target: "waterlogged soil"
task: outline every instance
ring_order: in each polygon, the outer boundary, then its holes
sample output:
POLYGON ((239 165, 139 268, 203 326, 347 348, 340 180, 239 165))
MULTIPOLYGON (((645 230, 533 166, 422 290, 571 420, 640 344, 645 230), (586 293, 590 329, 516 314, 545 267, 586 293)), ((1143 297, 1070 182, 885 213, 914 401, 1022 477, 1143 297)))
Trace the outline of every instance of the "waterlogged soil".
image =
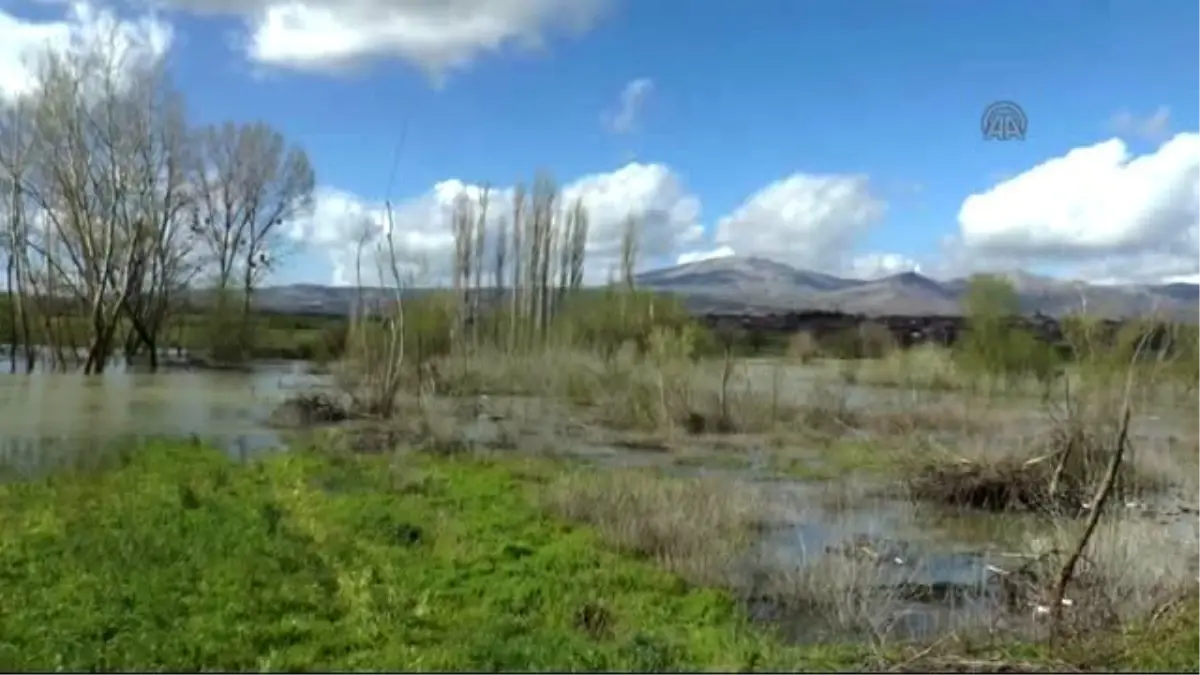
MULTIPOLYGON (((479 447, 509 447, 578 459, 604 469, 644 469, 681 477, 718 476, 740 482, 772 507, 773 516, 739 571, 739 593, 746 598, 753 615, 780 628, 790 641, 814 644, 840 640, 861 640, 865 635, 847 633, 845 627, 814 618, 815 613, 782 605, 773 593, 761 593, 756 580, 805 573, 805 568, 851 560, 870 580, 872 609, 870 634, 901 640, 927 640, 952 630, 994 628, 997 621, 1036 634, 1044 620, 1044 608, 1032 599, 1008 596, 998 570, 1013 570, 1029 562, 1029 540, 1051 538, 1055 524, 1034 514, 950 512, 887 496, 887 491, 854 478, 848 491, 845 481, 797 480, 779 471, 779 445, 763 437, 656 437, 598 429, 572 419, 570 412, 550 401, 485 398, 472 403, 456 434, 466 444, 479 447)), ((1195 495, 1165 494, 1114 505, 1129 515, 1141 516, 1167 529, 1181 545, 1200 547, 1200 524, 1196 520, 1195 495)), ((785 448, 791 458, 816 475, 831 462, 819 447, 804 447, 785 448)), ((1150 420, 1134 437, 1135 441, 1158 442, 1179 432, 1150 420)), ((1031 410, 1023 415, 1048 427, 1049 422, 1031 410)), ((1025 432, 1043 427, 1017 424, 1025 432)))
MULTIPOLYGON (((831 495, 829 486, 799 483, 764 484, 763 489, 774 494, 773 504, 781 505, 779 517, 749 557, 757 568, 752 575, 805 574, 806 568, 829 564, 846 570, 842 579, 857 577, 847 592, 870 595, 870 613, 857 618, 870 625, 870 634, 896 640, 927 640, 939 634, 966 627, 977 628, 1003 614, 1009 623, 1029 621, 1029 608, 1006 607, 994 570, 1009 566, 1023 542, 1017 532, 1029 535, 1046 527, 1022 516, 990 516, 986 519, 962 517, 953 530, 942 527, 947 515, 918 509, 913 503, 897 499, 862 497, 857 504, 845 504, 844 495, 831 495)), ((751 608, 758 617, 778 623, 792 642, 817 643, 862 636, 844 634, 846 628, 779 605, 771 594, 751 595, 751 608)), ((854 601, 848 598, 847 611, 855 611, 854 601)))
MULTIPOLYGON (((834 560, 852 560, 871 574, 872 582, 893 599, 872 617, 873 631, 899 638, 924 638, 963 625, 976 625, 995 616, 998 598, 994 569, 1011 567, 1028 539, 1047 524, 1016 514, 949 514, 888 497, 855 479, 853 488, 838 480, 817 482, 780 469, 778 443, 763 437, 672 436, 605 430, 560 402, 532 398, 480 397, 472 401, 431 401, 422 415, 438 419, 437 443, 458 448, 569 457, 605 469, 646 469, 676 476, 717 476, 743 484, 771 508, 772 517, 740 568, 741 589, 756 617, 777 624, 792 641, 816 643, 836 638, 838 627, 813 621, 808 613, 781 606, 758 594, 757 579, 793 573, 834 560)), ((100 377, 86 378, 71 374, 0 375, 0 459, 9 471, 28 476, 46 467, 101 455, 104 449, 131 438, 194 437, 243 460, 287 447, 288 435, 270 424, 272 412, 289 396, 328 385, 301 363, 256 364, 249 372, 170 370, 152 375, 118 367, 100 377)), ((1119 506, 1160 523, 1182 542, 1200 541, 1193 495, 1169 495, 1119 506)), ((896 410, 953 399, 953 394, 923 394, 919 400, 865 387, 843 389, 846 405, 863 411, 881 407, 896 410)), ((391 430, 347 427, 345 439, 355 451, 372 452, 407 444, 418 436, 391 430)), ((785 451, 811 475, 838 471, 818 449, 798 440, 785 451)), ((1141 425, 1136 438, 1183 443, 1187 433, 1165 417, 1141 425)), ((1006 427, 1028 433, 1047 421, 1034 410, 1015 408, 1004 411, 1006 427)), ((785 398, 809 397, 822 378, 788 377, 785 398)), ((1013 610, 1012 621, 1030 621, 1028 606, 1013 610)))
MULTIPOLYGON (((721 477, 736 481, 771 507, 772 518, 762 529, 761 539, 742 562, 737 591, 746 599, 754 617, 777 626, 790 641, 809 644, 860 640, 867 636, 815 618, 816 613, 780 604, 775 594, 762 592, 756 580, 804 573, 807 567, 851 562, 870 577, 872 612, 868 617, 872 635, 897 640, 928 640, 952 630, 995 628, 996 622, 1034 634, 1042 627, 1045 608, 1030 599, 1009 597, 997 570, 1014 570, 1029 561, 1029 540, 1051 537, 1056 524, 1035 514, 951 512, 888 496, 881 484, 835 480, 818 481, 794 479, 779 472, 778 449, 763 438, 683 438, 650 440, 637 434, 607 432, 565 422, 551 432, 522 432, 521 420, 539 420, 534 426, 544 429, 567 417, 548 413, 546 402, 489 399, 475 418, 462 421, 458 437, 477 447, 519 447, 590 463, 601 469, 643 469, 680 477, 721 477)), ((1195 516, 1194 497, 1166 494, 1114 505, 1129 515, 1141 516, 1167 529, 1183 545, 1200 546, 1200 525, 1195 516)), ((787 449, 811 469, 819 470, 827 459, 817 447, 787 449)))

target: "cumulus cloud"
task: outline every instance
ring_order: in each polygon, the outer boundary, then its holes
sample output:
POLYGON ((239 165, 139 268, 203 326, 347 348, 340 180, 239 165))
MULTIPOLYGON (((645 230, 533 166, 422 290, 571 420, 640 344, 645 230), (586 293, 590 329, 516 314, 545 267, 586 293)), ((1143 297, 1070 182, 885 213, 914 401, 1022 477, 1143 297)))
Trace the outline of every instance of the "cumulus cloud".
POLYGON ((1174 253, 1150 253, 1133 256, 1112 256, 1097 260, 1079 263, 1069 269, 1070 277, 1098 283, 1127 284, 1152 284, 1182 282, 1195 283, 1195 279, 1200 276, 1200 266, 1196 252, 1189 255, 1185 251, 1174 253))
POLYGON ((64 51, 100 40, 111 43, 115 47, 114 54, 119 61, 131 65, 140 65, 160 57, 168 51, 174 38, 171 25, 152 14, 129 18, 86 2, 73 2, 63 8, 63 16, 48 20, 28 20, 0 10, 0 103, 13 100, 29 92, 35 81, 38 58, 48 50, 64 51))
POLYGON ((1159 141, 1168 136, 1170 128, 1170 109, 1165 106, 1159 106, 1154 112, 1144 116, 1140 116, 1128 111, 1122 111, 1113 116, 1111 126, 1116 133, 1123 136, 1131 136, 1154 141, 1159 141))
POLYGON ((625 220, 632 214, 639 222, 641 259, 648 265, 661 264, 681 248, 699 242, 703 235, 700 200, 686 189, 681 179, 666 165, 633 162, 611 173, 593 174, 580 178, 564 187, 563 198, 570 203, 579 197, 587 208, 591 219, 588 254, 597 256, 598 262, 606 271, 618 258, 625 220))
POLYGON ((647 100, 653 92, 654 86, 653 81, 647 78, 638 78, 627 83, 620 94, 617 105, 614 110, 605 113, 602 117, 603 124, 614 134, 626 134, 633 130, 640 114, 647 100))
POLYGON ((721 246, 714 249, 691 251, 682 253, 677 256, 675 262, 677 265, 681 265, 736 256, 736 252, 730 246, 721 246))
POLYGON ((729 247, 740 255, 763 256, 807 269, 841 272, 850 261, 846 258, 852 247, 867 230, 881 219, 886 209, 884 201, 875 195, 866 175, 831 175, 795 174, 764 187, 716 224, 714 240, 717 245, 729 247))
MULTIPOLYGON (((700 202, 668 167, 657 164, 631 163, 614 171, 583 176, 561 187, 562 204, 581 200, 589 214, 586 279, 589 283, 603 280, 618 261, 622 234, 627 220, 631 215, 639 222, 642 266, 669 263, 676 250, 693 244, 701 238, 700 202)), ((450 223, 453 206, 460 194, 477 200, 482 188, 456 180, 444 180, 425 193, 394 205, 392 216, 395 226, 393 240, 396 253, 406 271, 416 273, 422 283, 439 283, 448 279, 452 260, 453 242, 450 223)), ((314 214, 292 225, 293 236, 311 246, 328 251, 335 270, 333 283, 348 284, 354 281, 355 258, 360 241, 371 254, 383 240, 387 221, 384 204, 370 202, 340 190, 326 188, 316 191, 314 214)), ((513 188, 492 188, 489 193, 489 219, 493 236, 499 219, 512 213, 513 188)), ((363 283, 378 283, 374 259, 368 255, 363 283)))
POLYGON ((541 47, 547 34, 555 30, 582 31, 592 26, 605 8, 606 0, 445 0, 414 2, 385 0, 165 0, 171 6, 192 12, 230 15, 241 18, 247 27, 246 54, 257 63, 303 71, 328 71, 349 67, 371 59, 401 59, 438 77, 467 65, 483 52, 494 52, 511 45, 529 48, 541 47))
POLYGON ((984 192, 968 196, 958 213, 959 243, 970 257, 1036 263, 1069 263, 1082 276, 1098 278, 1116 274, 1129 279, 1187 275, 1200 271, 1198 224, 1200 220, 1200 133, 1179 133, 1150 153, 1135 157, 1122 139, 1114 139, 1077 149, 1047 161, 984 192))

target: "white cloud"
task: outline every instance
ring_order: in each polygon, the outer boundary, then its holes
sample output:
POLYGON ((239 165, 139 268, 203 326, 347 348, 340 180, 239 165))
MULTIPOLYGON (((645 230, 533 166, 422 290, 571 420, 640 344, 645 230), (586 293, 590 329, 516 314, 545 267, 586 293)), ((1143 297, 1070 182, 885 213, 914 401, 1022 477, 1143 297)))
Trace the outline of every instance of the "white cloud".
POLYGON ((700 200, 686 190, 680 178, 667 166, 660 164, 646 164, 633 162, 611 173, 594 174, 582 177, 564 187, 562 196, 569 202, 581 197, 590 215, 589 257, 595 256, 604 271, 617 260, 625 220, 632 213, 640 223, 640 255, 644 265, 661 264, 681 248, 699 242, 703 235, 703 228, 699 221, 701 210, 700 200))
POLYGON ((1200 272, 1200 133, 1179 133, 1151 153, 1134 157, 1122 140, 1114 139, 1074 150, 1049 160, 980 194, 973 194, 964 201, 959 212, 959 243, 969 258, 1005 260, 1027 264, 1068 263, 1084 278, 1146 279, 1200 272))
POLYGON ((172 6, 194 12, 234 15, 243 19, 249 31, 245 46, 248 56, 258 63, 304 71, 328 71, 352 66, 367 60, 393 58, 413 63, 438 78, 452 70, 464 67, 482 53, 497 51, 509 45, 538 49, 552 30, 582 31, 590 27, 604 10, 607 0, 433 0, 402 2, 388 0, 164 0, 172 6))
POLYGON ((616 134, 626 134, 633 130, 640 114, 647 100, 653 92, 654 86, 653 81, 647 78, 638 78, 627 83, 621 93, 615 110, 605 113, 602 117, 602 121, 609 130, 616 134))
MULTIPOLYGON (((583 176, 561 188, 564 205, 580 198, 588 211, 587 278, 589 282, 602 281, 617 261, 625 221, 631 213, 641 223, 640 250, 643 268, 668 262, 677 250, 697 242, 701 236, 699 199, 687 192, 679 178, 663 165, 631 163, 612 172, 583 176)), ((477 197, 480 187, 449 179, 434 185, 427 193, 394 205, 396 255, 411 269, 422 268, 422 283, 436 283, 448 279, 453 247, 449 216, 456 197, 466 191, 468 196, 477 197)), ((365 236, 370 242, 369 251, 380 241, 386 219, 384 207, 339 190, 324 188, 316 192, 314 214, 293 226, 293 235, 311 246, 328 251, 335 270, 334 284, 348 284, 354 281, 354 262, 358 241, 365 236)), ((513 189, 493 188, 489 194, 489 221, 510 215, 513 189)), ((365 283, 378 283, 373 261, 367 260, 364 272, 365 283)))
POLYGON ((48 50, 64 51, 100 40, 111 41, 116 59, 131 66, 142 65, 165 54, 172 44, 173 30, 169 24, 152 15, 128 18, 86 2, 74 2, 66 6, 63 16, 49 20, 27 20, 0 10, 0 102, 10 101, 30 91, 35 79, 38 58, 48 50))
POLYGON ((714 249, 685 252, 678 255, 675 261, 676 265, 681 265, 710 260, 731 257, 737 253, 728 246, 721 246, 714 249))
POLYGON ((886 209, 884 201, 875 195, 867 177, 860 175, 827 175, 796 174, 762 188, 716 225, 714 240, 717 245, 728 247, 740 254, 766 257, 807 269, 840 272, 848 265, 847 255, 858 238, 881 219, 886 209))
POLYGON ((1143 117, 1128 111, 1119 112, 1112 118, 1111 123, 1114 131, 1120 135, 1137 137, 1153 141, 1159 141, 1168 136, 1170 125, 1170 109, 1165 106, 1160 106, 1152 113, 1143 117))
MULTIPOLYGON (((1150 284, 1169 283, 1194 279, 1200 274, 1200 255, 1194 253, 1190 254, 1185 250, 1171 253, 1147 253, 1129 256, 1112 256, 1097 260, 1078 263, 1069 269, 1069 276, 1095 282, 1104 281, 1123 284, 1140 283, 1150 284)), ((1191 250, 1196 250, 1197 246, 1193 245, 1191 250)))

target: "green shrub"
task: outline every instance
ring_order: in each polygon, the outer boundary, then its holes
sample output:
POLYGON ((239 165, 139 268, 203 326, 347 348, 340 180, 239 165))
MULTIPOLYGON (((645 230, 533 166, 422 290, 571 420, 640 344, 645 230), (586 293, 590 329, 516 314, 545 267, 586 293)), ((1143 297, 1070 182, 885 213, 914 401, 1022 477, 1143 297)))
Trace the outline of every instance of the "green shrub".
POLYGON ((1030 332, 1014 324, 1014 320, 1020 313, 1019 300, 1011 283, 997 276, 978 275, 971 278, 963 303, 964 314, 967 321, 966 333, 956 346, 955 354, 957 363, 964 371, 1010 379, 1028 375, 1044 380, 1058 372, 1061 362, 1053 347, 1030 332))

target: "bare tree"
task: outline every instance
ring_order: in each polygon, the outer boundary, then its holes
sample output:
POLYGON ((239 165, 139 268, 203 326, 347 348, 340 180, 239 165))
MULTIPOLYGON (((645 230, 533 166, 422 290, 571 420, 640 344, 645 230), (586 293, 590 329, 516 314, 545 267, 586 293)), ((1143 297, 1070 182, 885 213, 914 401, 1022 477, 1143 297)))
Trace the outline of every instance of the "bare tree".
POLYGON ((483 279, 487 221, 490 191, 490 187, 485 185, 480 193, 477 218, 475 223, 472 267, 474 275, 473 284, 474 291, 471 295, 470 315, 472 340, 475 347, 478 347, 478 328, 481 306, 482 284, 483 279))
MULTIPOLYGON (((495 287, 496 309, 502 308, 505 296, 507 279, 505 274, 508 252, 508 219, 502 215, 498 222, 498 226, 495 238, 493 256, 493 282, 495 287)), ((495 321, 493 331, 496 344, 501 344, 504 339, 502 334, 503 328, 501 323, 495 321)), ((511 346, 511 341, 507 344, 511 346)))
POLYGON ((555 282, 558 271, 558 266, 561 259, 558 254, 563 217, 563 213, 558 207, 558 193, 554 192, 555 199, 550 208, 549 223, 544 244, 545 255, 543 259, 544 268, 541 282, 544 286, 543 297, 543 307, 541 313, 541 322, 544 335, 548 338, 548 329, 557 309, 557 303, 558 295, 555 291, 555 282))
POLYGON ((534 333, 541 338, 547 325, 550 305, 549 290, 550 286, 553 234, 553 221, 557 194, 556 187, 551 179, 544 174, 538 176, 534 184, 531 202, 532 212, 531 229, 529 233, 528 265, 530 274, 531 308, 531 321, 534 333))
MULTIPOLYGON (((3 191, 6 207, 5 248, 7 252, 6 270, 9 274, 10 319, 25 352, 25 369, 32 372, 40 346, 49 367, 63 369, 68 363, 65 337, 69 336, 72 322, 67 310, 80 308, 79 298, 69 294, 66 298, 60 292, 53 260, 55 234, 42 213, 42 206, 34 196, 37 190, 36 176, 32 162, 38 139, 35 117, 39 91, 35 89, 32 95, 20 99, 5 109, 0 124, 0 175, 8 187, 3 191), (34 344, 33 323, 38 323, 41 331, 39 344, 34 344)), ((15 348, 10 358, 10 370, 15 370, 15 348)))
POLYGON ((569 238, 569 246, 570 250, 569 261, 570 272, 569 287, 573 290, 579 290, 583 284, 586 247, 589 231, 589 220, 588 213, 583 204, 582 199, 577 199, 572 207, 573 223, 569 238))
POLYGON ((120 316, 131 294, 136 293, 144 273, 138 262, 152 220, 149 205, 164 193, 161 154, 154 141, 166 115, 163 103, 167 80, 161 61, 147 61, 120 48, 115 33, 102 35, 67 52, 45 54, 28 107, 32 118, 32 157, 21 188, 38 206, 45 224, 36 230, 25 228, 27 252, 39 262, 48 300, 57 303, 61 289, 67 291, 87 314, 88 336, 83 368, 86 374, 105 370, 120 316))
POLYGON ((526 290, 527 276, 524 266, 525 256, 523 237, 526 197, 524 184, 518 184, 514 190, 513 200, 511 249, 512 253, 512 275, 511 279, 512 293, 510 305, 510 322, 509 341, 510 349, 515 349, 523 338, 519 331, 526 304, 526 290))
POLYGON ((620 282, 629 290, 633 290, 635 283, 635 274, 636 264, 639 252, 640 236, 640 229, 638 220, 631 214, 626 220, 623 229, 620 250, 620 282))
POLYGON ((464 335, 466 312, 469 305, 470 291, 472 276, 475 218, 474 204, 465 192, 455 197, 451 217, 451 225, 455 248, 453 271, 453 284, 458 304, 458 308, 454 342, 459 343, 464 335))
POLYGON ((557 290, 554 303, 557 308, 561 308, 566 298, 570 276, 571 242, 575 225, 575 212, 573 208, 559 213, 557 223, 563 230, 557 234, 557 290))
POLYGON ((182 100, 171 91, 160 100, 161 110, 158 123, 147 129, 148 141, 141 156, 140 166, 146 179, 142 184, 142 193, 128 196, 138 201, 143 214, 137 236, 131 278, 132 289, 124 307, 131 326, 126 348, 130 357, 143 345, 148 352, 151 370, 158 366, 159 338, 177 298, 188 286, 199 269, 200 258, 194 253, 198 235, 189 228, 186 216, 196 197, 190 183, 189 169, 192 161, 182 100))
MULTIPOLYGON (((547 338, 550 322, 560 308, 566 295, 582 286, 589 219, 582 201, 577 200, 564 209, 556 185, 547 174, 538 174, 529 193, 521 183, 514 188, 510 215, 500 218, 492 243, 492 270, 496 296, 506 300, 507 326, 497 322, 495 332, 486 336, 511 349, 538 347, 547 338)), ((450 212, 450 227, 455 243, 452 276, 458 314, 453 341, 460 348, 465 345, 466 319, 479 320, 483 315, 481 308, 488 242, 488 215, 490 192, 485 186, 474 199, 465 192, 456 197, 450 212)), ((470 344, 476 345, 483 334, 472 330, 470 344)))
POLYGON ((197 134, 192 179, 198 189, 191 211, 191 229, 206 242, 218 292, 223 296, 237 284, 241 294, 243 326, 249 313, 253 293, 288 249, 283 224, 311 211, 316 176, 306 152, 298 146, 288 146, 282 134, 264 123, 238 124, 227 122, 221 125, 206 127, 197 134))
POLYGON ((397 398, 404 384, 406 349, 405 339, 404 292, 410 280, 401 271, 393 236, 395 226, 391 204, 386 203, 385 240, 376 246, 376 271, 380 283, 391 288, 391 298, 379 298, 370 303, 364 302, 362 274, 362 257, 368 241, 372 236, 371 228, 365 222, 358 240, 355 262, 355 275, 358 300, 352 307, 347 339, 349 358, 354 367, 343 383, 357 412, 387 418, 395 413, 397 398))
POLYGON ((589 222, 587 212, 583 205, 581 198, 577 198, 561 218, 564 228, 559 237, 559 281, 558 304, 562 305, 570 292, 577 290, 582 286, 589 222))
MULTIPOLYGON (((620 246, 619 279, 621 287, 624 292, 621 297, 619 311, 623 322, 627 320, 628 305, 627 294, 631 294, 635 288, 635 271, 639 252, 640 236, 640 227, 636 218, 631 213, 625 221, 620 246)), ((650 307, 651 315, 653 312, 653 303, 650 307)))
POLYGON ((6 288, 9 298, 8 306, 9 316, 10 372, 16 372, 18 350, 24 350, 25 372, 31 372, 35 364, 35 351, 28 308, 26 304, 27 286, 27 246, 28 210, 23 188, 30 149, 27 108, 23 101, 4 111, 4 117, 0 122, 0 199, 4 205, 2 239, 0 243, 0 250, 6 257, 6 288))

